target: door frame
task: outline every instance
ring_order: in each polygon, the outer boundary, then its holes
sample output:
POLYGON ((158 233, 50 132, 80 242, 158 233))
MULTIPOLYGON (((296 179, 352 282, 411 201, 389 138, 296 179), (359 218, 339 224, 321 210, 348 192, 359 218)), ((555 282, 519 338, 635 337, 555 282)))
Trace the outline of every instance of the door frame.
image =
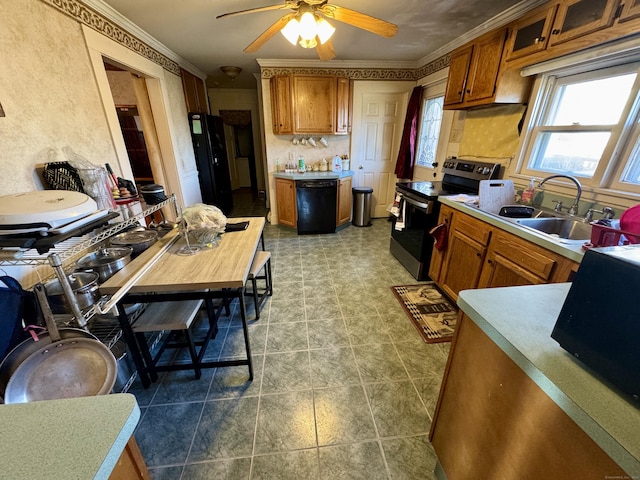
POLYGON ((167 111, 166 106, 171 105, 168 92, 166 75, 172 75, 160 66, 143 57, 90 28, 82 24, 83 32, 99 92, 103 104, 105 115, 110 131, 117 159, 117 166, 124 178, 133 178, 133 174, 120 127, 111 90, 104 65, 104 58, 133 73, 144 77, 153 114, 154 121, 158 135, 160 152, 162 157, 162 166, 166 183, 165 190, 175 194, 179 203, 183 205, 192 203, 189 199, 185 199, 177 164, 178 153, 173 141, 173 133, 174 129, 167 111))

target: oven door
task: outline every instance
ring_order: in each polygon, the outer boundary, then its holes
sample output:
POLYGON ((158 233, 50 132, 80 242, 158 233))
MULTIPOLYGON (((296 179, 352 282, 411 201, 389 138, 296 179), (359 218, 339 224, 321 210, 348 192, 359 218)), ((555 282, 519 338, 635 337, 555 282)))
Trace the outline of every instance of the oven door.
POLYGON ((422 199, 409 193, 398 190, 404 204, 404 227, 401 231, 396 228, 398 218, 392 217, 392 227, 390 251, 417 280, 427 279, 428 269, 434 240, 428 232, 437 224, 440 204, 435 199, 431 200, 422 199))

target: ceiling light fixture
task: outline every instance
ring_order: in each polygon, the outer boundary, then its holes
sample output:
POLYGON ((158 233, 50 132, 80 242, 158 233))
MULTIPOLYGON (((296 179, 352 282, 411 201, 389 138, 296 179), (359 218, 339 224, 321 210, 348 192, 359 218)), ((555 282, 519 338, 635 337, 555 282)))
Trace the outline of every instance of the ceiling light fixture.
POLYGON ((223 73, 233 81, 240 74, 242 70, 242 68, 234 66, 223 66, 219 68, 223 73))
POLYGON ((308 11, 300 15, 298 21, 297 17, 293 18, 282 28, 281 32, 286 39, 294 46, 298 44, 304 48, 312 48, 317 47, 318 43, 323 44, 330 39, 336 29, 324 19, 316 17, 317 16, 308 11))

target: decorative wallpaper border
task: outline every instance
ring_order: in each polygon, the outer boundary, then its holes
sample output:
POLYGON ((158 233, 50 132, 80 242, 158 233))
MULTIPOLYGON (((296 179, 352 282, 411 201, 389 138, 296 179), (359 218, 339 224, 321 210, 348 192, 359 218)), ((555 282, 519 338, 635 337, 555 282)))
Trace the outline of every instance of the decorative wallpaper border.
POLYGON ((450 60, 450 54, 447 54, 427 64, 416 69, 384 69, 362 68, 351 68, 347 67, 339 68, 313 67, 261 67, 261 78, 270 78, 275 75, 296 74, 321 75, 340 75, 356 80, 405 80, 414 81, 445 68, 449 66, 450 60))
POLYGON ((77 0, 41 0, 41 1, 54 7, 83 24, 103 34, 111 39, 164 68, 166 70, 179 76, 181 75, 179 64, 168 58, 97 12, 77 0))

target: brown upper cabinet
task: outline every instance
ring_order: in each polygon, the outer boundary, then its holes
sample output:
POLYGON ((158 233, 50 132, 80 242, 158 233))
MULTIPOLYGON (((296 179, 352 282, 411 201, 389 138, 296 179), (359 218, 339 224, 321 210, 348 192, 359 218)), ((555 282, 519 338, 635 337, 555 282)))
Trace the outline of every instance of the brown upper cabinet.
POLYGON ((274 134, 289 134, 293 133, 292 92, 291 75, 277 75, 270 78, 273 127, 274 134))
POLYGON ((271 78, 271 89, 273 130, 274 134, 345 134, 350 132, 351 126, 351 98, 352 84, 347 78, 332 76, 302 75, 280 75, 271 78))
POLYGON ((188 112, 199 113, 207 113, 209 112, 206 88, 203 80, 187 71, 188 70, 181 69, 181 76, 187 109, 188 112))
POLYGON ((535 10, 512 24, 511 31, 507 43, 505 51, 505 58, 507 61, 545 50, 547 47, 555 16, 558 5, 554 4, 550 6, 545 5, 541 8, 535 10))
POLYGON ((520 76, 519 72, 502 70, 502 57, 508 29, 504 28, 484 35, 456 50, 451 55, 450 67, 444 102, 444 109, 461 109, 496 103, 522 103, 526 100, 530 91, 531 80, 520 76))
POLYGON ((612 25, 614 20, 619 0, 567 0, 560 2, 551 33, 550 42, 551 46, 601 30, 612 25))
POLYGON ((619 20, 622 22, 629 20, 634 19, 640 16, 640 0, 627 0, 623 5, 619 20))
POLYGON ((549 60, 629 36, 637 36, 640 29, 640 0, 554 0, 530 12, 508 26, 511 32, 505 48, 505 62, 508 69, 520 69, 525 66, 549 60))

